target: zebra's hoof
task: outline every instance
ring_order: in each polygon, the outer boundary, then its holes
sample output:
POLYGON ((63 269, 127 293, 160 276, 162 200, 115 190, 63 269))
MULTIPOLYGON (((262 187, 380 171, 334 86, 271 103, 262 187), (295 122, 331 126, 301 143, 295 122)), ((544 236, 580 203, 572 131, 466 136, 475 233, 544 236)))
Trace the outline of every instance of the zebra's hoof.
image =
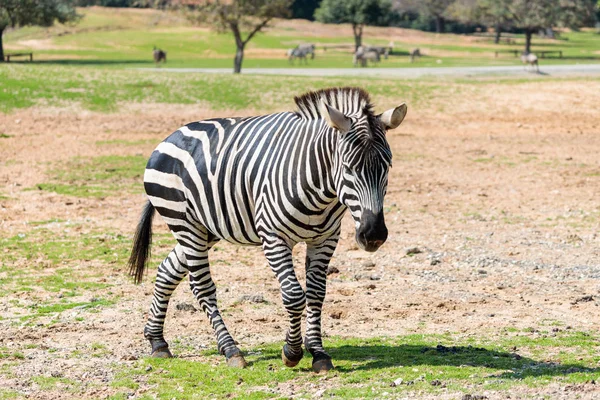
POLYGON ((229 367, 240 368, 244 368, 248 365, 246 361, 241 353, 239 353, 234 355, 227 359, 227 363, 229 367))
POLYGON ((303 357, 303 353, 302 351, 297 355, 289 351, 289 347, 285 344, 282 350, 282 360, 285 366, 290 367, 295 367, 300 362, 303 357), (286 350, 288 350, 287 352, 290 354, 286 355, 286 350))
POLYGON ((151 353, 151 357, 156 358, 172 358, 173 356, 168 347, 163 347, 155 350, 151 353))
POLYGON ((322 358, 324 359, 319 359, 315 361, 313 361, 312 368, 315 373, 325 373, 330 370, 332 370, 334 367, 330 358, 322 358))

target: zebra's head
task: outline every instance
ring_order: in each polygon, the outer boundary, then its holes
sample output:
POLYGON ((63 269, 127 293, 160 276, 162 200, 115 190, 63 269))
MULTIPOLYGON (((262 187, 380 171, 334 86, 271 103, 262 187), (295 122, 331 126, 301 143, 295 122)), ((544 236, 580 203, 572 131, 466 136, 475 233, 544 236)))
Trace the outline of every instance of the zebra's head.
POLYGON ((404 103, 379 115, 373 114, 369 102, 357 112, 344 112, 322 101, 321 114, 330 127, 338 131, 338 140, 334 165, 335 187, 338 197, 342 203, 348 207, 355 223, 357 244, 364 250, 374 252, 386 241, 388 234, 384 219, 383 204, 388 182, 388 173, 391 166, 392 155, 385 131, 398 127, 406 115, 407 107, 404 103))

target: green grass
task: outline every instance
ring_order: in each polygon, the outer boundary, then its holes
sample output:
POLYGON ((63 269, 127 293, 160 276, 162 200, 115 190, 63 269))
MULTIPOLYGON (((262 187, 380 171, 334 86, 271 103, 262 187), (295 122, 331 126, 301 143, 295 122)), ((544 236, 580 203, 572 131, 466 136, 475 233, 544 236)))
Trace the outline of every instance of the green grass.
MULTIPOLYGON (((369 91, 379 110, 396 106, 398 101, 405 101, 412 107, 426 107, 434 103, 439 111, 443 111, 444 104, 450 105, 458 95, 477 97, 485 84, 500 82, 504 85, 515 85, 530 81, 519 78, 455 80, 427 78, 418 80, 393 80, 381 78, 350 78, 273 76, 218 74, 170 74, 122 69, 84 68, 65 66, 10 64, 0 69, 0 112, 9 112, 16 109, 37 106, 75 107, 102 112, 113 112, 128 104, 182 104, 201 109, 225 110, 233 116, 239 111, 257 109, 263 111, 294 110, 293 96, 311 90, 335 86, 360 86, 369 91)), ((111 169, 110 163, 128 163, 127 168, 140 167, 137 173, 142 173, 147 155, 136 159, 98 158, 95 164, 82 159, 69 162, 69 168, 90 168, 111 169)), ((116 139, 109 141, 99 141, 96 145, 105 146, 111 145, 144 146, 148 144, 148 140, 116 139)), ((64 192, 72 190, 84 195, 78 188, 70 189, 63 186, 41 188, 64 192)), ((93 190, 88 195, 101 197, 105 194, 93 190)), ((600 79, 587 77, 587 81, 596 82, 600 79)), ((568 78, 574 82, 582 78, 568 78)))
POLYGON ((59 377, 36 376, 32 378, 32 379, 35 384, 38 385, 41 390, 50 390, 59 389, 62 391, 72 392, 76 392, 81 385, 82 384, 78 382, 67 378, 59 377), (58 387, 60 384, 60 388, 58 387))
MULTIPOLYGON (((409 396, 421 393, 473 392, 503 390, 519 387, 543 387, 553 382, 564 384, 590 382, 598 377, 596 342, 598 337, 580 332, 560 331, 554 335, 526 332, 508 333, 498 338, 465 338, 458 335, 410 335, 393 338, 351 339, 329 338, 324 342, 337 367, 327 375, 325 397, 336 396, 343 398, 373 398, 409 396), (402 384, 394 387, 390 385, 398 378, 402 378, 402 384)), ((308 354, 295 369, 283 367, 280 358, 281 344, 274 344, 248 350, 249 368, 242 370, 228 368, 220 355, 211 350, 201 353, 200 360, 180 359, 145 359, 132 369, 120 372, 111 387, 133 389, 141 379, 152 387, 144 398, 172 399, 217 398, 241 398, 258 399, 278 397, 275 390, 280 383, 294 384, 300 398, 308 398, 323 384, 325 377, 311 373, 311 359, 308 354)))
MULTIPOLYGON (((44 228, 40 228, 27 234, 20 234, 10 237, 0 238, 0 246, 8 251, 3 255, 2 263, 7 265, 18 260, 35 261, 48 261, 51 265, 56 266, 67 264, 71 261, 84 261, 97 260, 109 265, 124 262, 131 239, 121 234, 92 233, 73 236, 68 233, 62 233, 44 228)), ((41 268, 45 267, 40 263, 41 268)))
POLYGON ((425 105, 433 99, 451 99, 463 90, 479 90, 468 84, 453 84, 434 81, 391 81, 387 79, 300 77, 277 76, 266 79, 262 76, 242 76, 211 74, 167 74, 111 69, 82 69, 75 67, 9 65, 0 70, 0 111, 8 112, 14 109, 48 105, 61 106, 77 105, 85 109, 108 112, 115 111, 124 103, 152 103, 185 104, 218 110, 229 110, 233 114, 238 110, 258 108, 262 110, 280 110, 282 105, 289 104, 288 110, 294 109, 293 96, 308 90, 336 86, 360 86, 370 91, 379 107, 393 107, 399 99, 414 105, 425 105), (77 88, 74 92, 63 88, 77 88))
POLYGON ((31 319, 45 316, 53 314, 58 314, 76 308, 83 310, 92 310, 98 307, 114 305, 115 301, 114 300, 98 299, 94 299, 93 301, 87 302, 68 302, 66 299, 58 303, 38 305, 30 307, 31 313, 20 317, 20 321, 26 321, 31 319))
POLYGON ((7 400, 11 399, 22 398, 22 396, 17 392, 9 389, 1 388, 0 389, 0 400, 7 400))
MULTIPOLYGON (((230 32, 220 34, 205 28, 192 27, 181 14, 152 10, 110 9, 94 7, 80 10, 84 17, 79 24, 71 26, 57 26, 49 29, 29 27, 7 32, 5 38, 7 52, 29 50, 34 52, 34 59, 41 63, 129 67, 153 66, 151 52, 154 45, 167 50, 168 56, 166 67, 210 67, 231 68, 235 47, 233 38, 230 32)), ((422 44, 413 40, 404 43, 402 35, 393 38, 396 50, 401 56, 391 56, 389 60, 383 60, 380 67, 414 67, 407 56, 409 50, 419 46, 426 55, 418 61, 417 66, 424 67, 485 65, 517 65, 521 61, 509 54, 494 58, 494 50, 522 49, 524 45, 524 35, 516 35, 516 43, 495 45, 489 41, 467 41, 460 35, 445 35, 421 34, 422 44)), ((349 45, 348 50, 331 49, 325 52, 319 47, 317 57, 309 62, 309 67, 329 68, 352 67, 350 51, 353 41, 351 29, 347 26, 330 28, 336 35, 310 36, 304 32, 312 30, 309 24, 292 28, 275 27, 264 33, 260 33, 248 44, 244 64, 245 69, 252 67, 287 68, 291 67, 285 55, 286 50, 302 42, 312 42, 322 45, 341 44, 349 45)), ((542 63, 600 62, 598 35, 590 31, 564 33, 560 40, 540 39, 534 36, 532 51, 563 50, 564 59, 545 59, 542 63)), ((363 42, 374 45, 388 45, 390 38, 379 32, 375 37, 364 36, 363 42)), ((26 103, 27 99, 23 97, 19 102, 26 103)))
POLYGON ((75 158, 55 169, 49 172, 51 182, 40 183, 31 189, 50 191, 64 195, 80 197, 94 197, 98 198, 125 193, 139 193, 143 192, 142 177, 147 160, 147 156, 103 156, 90 159, 75 158))

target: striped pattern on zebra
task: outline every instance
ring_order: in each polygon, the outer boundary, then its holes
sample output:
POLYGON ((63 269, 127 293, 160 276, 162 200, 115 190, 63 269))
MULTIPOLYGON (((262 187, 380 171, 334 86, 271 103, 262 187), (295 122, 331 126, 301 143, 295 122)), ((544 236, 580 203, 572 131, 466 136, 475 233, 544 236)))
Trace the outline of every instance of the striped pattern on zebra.
POLYGON ((345 210, 349 209, 355 223, 357 244, 365 251, 375 251, 385 242, 388 233, 384 221, 383 204, 392 157, 385 130, 396 128, 404 118, 408 107, 404 104, 378 115, 374 114, 368 93, 358 88, 334 88, 308 93, 295 98, 298 111, 243 118, 220 118, 191 123, 176 131, 158 146, 149 159, 143 181, 148 199, 138 226, 129 265, 137 283, 142 280, 150 250, 152 218, 155 210, 162 216, 177 240, 177 245, 159 266, 150 313, 144 332, 152 347, 152 356, 172 357, 162 332, 170 296, 188 272, 192 291, 215 331, 218 348, 232 366, 245 366, 246 362, 228 331, 217 306, 216 288, 209 271, 208 250, 220 240, 242 245, 261 245, 267 260, 280 284, 282 301, 289 317, 289 325, 281 357, 287 366, 296 366, 302 357, 302 314, 306 309, 306 329, 304 344, 313 357, 313 369, 318 372, 333 368, 331 357, 324 351, 321 335, 321 312, 326 291, 326 271, 339 239, 341 223, 345 210), (307 242, 305 291, 298 281, 292 264, 292 247, 299 242, 307 242))

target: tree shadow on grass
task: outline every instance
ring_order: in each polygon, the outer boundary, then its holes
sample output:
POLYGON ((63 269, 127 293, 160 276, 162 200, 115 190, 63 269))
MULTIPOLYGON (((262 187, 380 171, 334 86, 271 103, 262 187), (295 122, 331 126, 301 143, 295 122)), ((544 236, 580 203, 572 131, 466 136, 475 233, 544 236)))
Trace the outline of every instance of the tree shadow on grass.
POLYGON ((438 345, 434 347, 423 345, 401 345, 397 346, 377 345, 354 346, 349 344, 336 347, 329 348, 329 353, 334 360, 343 360, 361 362, 363 364, 350 368, 342 366, 336 368, 340 371, 345 372, 361 370, 383 369, 392 367, 424 365, 431 366, 452 366, 483 367, 506 371, 496 377, 507 379, 520 379, 530 376, 555 376, 566 375, 579 372, 588 373, 600 373, 600 368, 591 368, 581 364, 564 364, 552 362, 539 361, 526 357, 522 357, 515 353, 496 351, 479 347, 465 346, 455 346, 449 347, 438 345))

